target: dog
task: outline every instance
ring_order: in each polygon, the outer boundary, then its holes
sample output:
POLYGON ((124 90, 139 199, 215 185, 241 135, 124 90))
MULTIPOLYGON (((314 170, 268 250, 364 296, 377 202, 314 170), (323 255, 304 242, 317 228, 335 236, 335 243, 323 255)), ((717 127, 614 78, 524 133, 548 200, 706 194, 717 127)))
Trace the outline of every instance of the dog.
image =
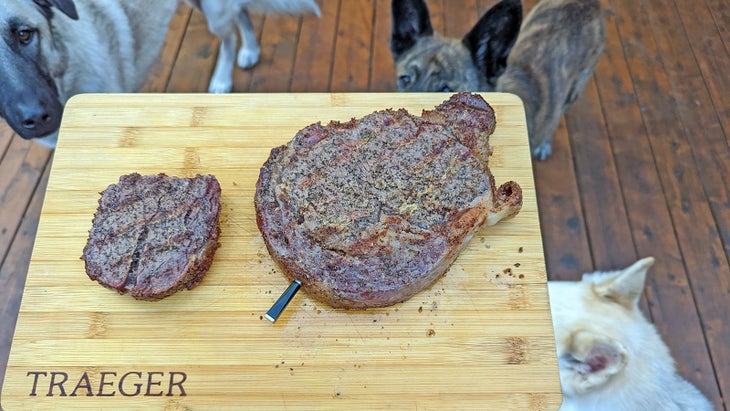
POLYGON ((0 30, 3 34, 0 46, 0 114, 21 137, 28 139, 35 138, 45 145, 54 146, 64 104, 72 95, 89 92, 125 92, 136 91, 145 79, 147 71, 158 56, 165 37, 169 22, 176 8, 177 0, 161 0, 150 2, 139 0, 4 0, 0 12, 0 30))
POLYGON ((542 161, 550 155, 552 137, 562 115, 580 94, 594 70, 605 43, 603 16, 598 0, 541 0, 522 22, 522 7, 519 0, 503 0, 488 10, 462 39, 447 38, 434 33, 428 9, 423 0, 393 0, 391 4, 392 20, 391 49, 397 74, 396 87, 398 91, 499 91, 513 93, 521 98, 525 107, 532 157, 542 161))
MULTIPOLYGON (((97 92, 109 93, 136 92, 145 80, 152 65, 158 57, 172 17, 179 3, 174 0, 4 0, 0 10, 0 91, 0 114, 21 138, 33 139, 47 146, 55 147, 63 109, 67 100, 75 94, 97 92)), ((319 14, 319 9, 314 0, 200 0, 190 2, 211 14, 205 16, 213 33, 223 35, 216 67, 209 89, 216 92, 229 91, 234 60, 236 27, 239 27, 245 42, 239 55, 239 64, 247 67, 255 63, 258 57, 258 49, 248 16, 248 7, 263 12, 294 14, 307 11, 319 14)))
POLYGON ((264 14, 279 14, 296 15, 312 13, 319 17, 321 13, 317 3, 313 0, 184 0, 189 4, 202 11, 206 17, 209 31, 218 37, 221 41, 216 65, 208 89, 209 93, 229 93, 232 88, 232 73, 235 50, 238 42, 237 29, 240 35, 241 45, 236 58, 237 65, 243 69, 252 68, 258 61, 260 51, 252 23, 249 16, 249 12, 256 12, 264 14))
POLYGON ((560 411, 593 411, 674 410, 711 411, 714 407, 701 392, 678 374, 668 348, 653 325, 644 317, 638 306, 644 287, 647 272, 654 262, 654 258, 647 257, 622 270, 584 274, 581 281, 549 281, 548 286, 555 333, 563 401, 560 411))

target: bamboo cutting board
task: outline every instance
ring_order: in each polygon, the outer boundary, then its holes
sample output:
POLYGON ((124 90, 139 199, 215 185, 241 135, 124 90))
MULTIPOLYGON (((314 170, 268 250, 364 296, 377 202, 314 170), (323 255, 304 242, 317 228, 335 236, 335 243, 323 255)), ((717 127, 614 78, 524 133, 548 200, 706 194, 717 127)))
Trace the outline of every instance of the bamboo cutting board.
POLYGON ((406 108, 413 113, 432 108, 447 98, 448 94, 356 94, 249 94, 79 95, 67 103, 14 338, 1 399, 4 410, 53 409, 219 410, 224 409, 477 409, 556 410, 561 399, 534 185, 521 100, 510 94, 484 93, 497 115, 497 128, 491 139, 494 152, 490 165, 497 183, 515 179, 524 191, 524 208, 515 218, 481 230, 440 281, 403 303, 387 308, 362 311, 334 310, 299 293, 275 325, 262 317, 288 284, 271 260, 256 225, 253 203, 255 180, 271 148, 288 142, 298 130, 316 121, 347 120, 386 108, 406 108), (216 175, 222 186, 221 244, 209 273, 198 287, 155 302, 138 301, 104 288, 87 278, 80 258, 101 190, 129 172, 191 176, 202 172, 216 175))

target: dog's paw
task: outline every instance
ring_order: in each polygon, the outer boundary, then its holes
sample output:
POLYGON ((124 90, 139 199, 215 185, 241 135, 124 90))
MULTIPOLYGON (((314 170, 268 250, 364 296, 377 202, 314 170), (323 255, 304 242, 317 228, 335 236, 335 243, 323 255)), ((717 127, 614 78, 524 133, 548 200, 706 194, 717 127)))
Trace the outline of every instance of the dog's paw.
POLYGON ((543 160, 547 159, 550 154, 552 150, 551 143, 548 141, 542 143, 532 150, 532 157, 537 160, 543 160))
POLYGON ((232 83, 231 79, 223 80, 215 78, 212 78, 208 90, 209 93, 220 94, 229 93, 232 89, 232 83))
POLYGON ((242 47, 239 51, 237 57, 237 64, 240 68, 245 69, 253 67, 258 62, 260 51, 258 47, 251 49, 242 47))

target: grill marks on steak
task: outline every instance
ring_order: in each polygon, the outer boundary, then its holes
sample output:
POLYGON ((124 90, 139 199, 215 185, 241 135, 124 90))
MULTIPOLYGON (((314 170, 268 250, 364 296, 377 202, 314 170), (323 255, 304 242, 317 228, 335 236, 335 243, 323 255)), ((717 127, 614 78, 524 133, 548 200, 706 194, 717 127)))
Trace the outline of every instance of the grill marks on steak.
POLYGON ((128 292, 136 299, 154 300, 163 298, 185 288, 191 289, 199 283, 210 266, 214 254, 219 245, 220 185, 213 175, 182 178, 168 176, 164 174, 145 176, 134 173, 120 177, 119 182, 106 188, 102 193, 82 257, 89 277, 103 285, 123 293, 128 292))
POLYGON ((494 223, 515 214, 521 206, 521 191, 516 183, 510 182, 497 191, 488 166, 490 152, 488 138, 495 128, 494 112, 480 96, 464 93, 455 95, 432 111, 425 111, 421 117, 412 116, 405 110, 384 110, 345 123, 313 124, 300 131, 288 145, 275 148, 261 170, 255 199, 258 224, 271 255, 290 279, 299 279, 308 294, 334 307, 359 308, 386 306, 405 300, 440 277, 472 236, 486 222, 494 223))

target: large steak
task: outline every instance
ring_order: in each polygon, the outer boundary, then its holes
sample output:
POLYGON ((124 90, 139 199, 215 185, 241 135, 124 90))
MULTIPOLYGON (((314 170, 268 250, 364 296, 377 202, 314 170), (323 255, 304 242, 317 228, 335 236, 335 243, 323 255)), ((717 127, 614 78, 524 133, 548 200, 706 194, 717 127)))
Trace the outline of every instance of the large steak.
POLYGON ((105 286, 123 293, 128 291, 134 298, 148 300, 160 299, 185 288, 191 289, 199 283, 211 265, 214 254, 219 245, 220 186, 216 178, 210 175, 182 178, 162 174, 146 176, 134 173, 120 177, 119 182, 108 186, 102 193, 82 257, 88 276, 105 286))
POLYGON ((459 93, 420 117, 411 115, 405 109, 381 111, 344 123, 334 121, 325 126, 318 123, 302 129, 287 145, 274 148, 260 171, 255 198, 258 225, 271 256, 290 280, 299 279, 308 295, 334 307, 349 308, 383 307, 403 301, 430 285, 444 273, 470 239, 483 224, 491 225, 518 212, 522 203, 521 189, 516 182, 507 182, 497 189, 488 166, 491 151, 488 140, 495 127, 494 110, 477 94, 459 93))

